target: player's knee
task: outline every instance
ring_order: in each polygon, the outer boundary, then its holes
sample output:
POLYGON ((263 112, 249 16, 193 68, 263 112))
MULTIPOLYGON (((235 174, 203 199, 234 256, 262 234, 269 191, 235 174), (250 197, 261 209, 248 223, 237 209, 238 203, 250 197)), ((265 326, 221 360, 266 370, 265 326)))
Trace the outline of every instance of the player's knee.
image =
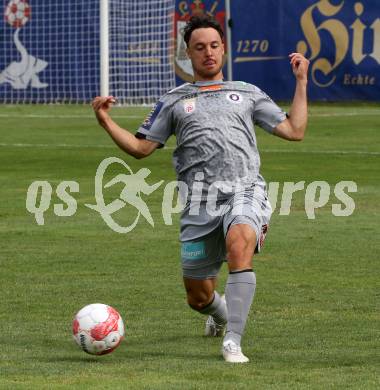
POLYGON ((236 229, 230 232, 229 235, 227 245, 227 258, 233 260, 240 260, 238 259, 250 260, 253 254, 256 243, 256 237, 255 232, 251 229, 236 229))
POLYGON ((240 238, 230 244, 227 249, 227 258, 230 259, 244 259, 251 258, 252 254, 253 254, 255 242, 251 239, 248 239, 241 237, 240 238))
POLYGON ((199 311, 201 310, 209 304, 213 298, 213 294, 211 296, 205 292, 203 293, 192 294, 188 292, 187 297, 187 301, 189 306, 194 310, 199 311))

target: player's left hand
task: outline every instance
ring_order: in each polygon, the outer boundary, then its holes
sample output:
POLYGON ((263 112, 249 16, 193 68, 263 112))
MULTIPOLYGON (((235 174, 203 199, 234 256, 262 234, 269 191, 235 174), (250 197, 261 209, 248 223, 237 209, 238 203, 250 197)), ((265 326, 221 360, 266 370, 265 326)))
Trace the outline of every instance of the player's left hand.
POLYGON ((289 56, 292 69, 294 75, 298 81, 307 81, 307 76, 309 64, 309 60, 306 59, 302 54, 298 53, 291 53, 289 56))

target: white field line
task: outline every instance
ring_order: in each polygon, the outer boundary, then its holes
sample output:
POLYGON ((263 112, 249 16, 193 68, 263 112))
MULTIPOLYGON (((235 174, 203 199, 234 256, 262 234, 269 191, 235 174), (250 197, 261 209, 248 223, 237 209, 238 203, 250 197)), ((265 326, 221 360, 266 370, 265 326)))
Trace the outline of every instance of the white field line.
MULTIPOLYGON (((95 119, 95 115, 60 115, 38 114, 22 114, 17 113, 13 114, 0 114, 0 118, 16 118, 14 119, 23 118, 27 118, 48 119, 66 119, 64 120, 71 119, 95 119)), ((128 118, 135 119, 143 118, 143 115, 112 115, 113 118, 117 118, 124 119, 128 118)))
MULTIPOLYGON (((347 150, 307 150, 303 149, 297 150, 275 149, 261 149, 260 148, 259 153, 272 153, 295 154, 327 154, 327 155, 331 154, 335 154, 340 155, 338 154, 347 155, 373 155, 375 156, 380 155, 380 152, 374 151, 375 152, 369 151, 363 151, 355 150, 351 151, 347 150)), ((176 148, 174 147, 165 147, 164 149, 170 150, 174 150, 176 148)))
MULTIPOLYGON (((308 150, 302 149, 298 150, 274 149, 261 149, 259 153, 272 153, 295 154, 310 154, 343 155, 360 155, 379 156, 380 152, 374 151, 352 150, 308 150)), ((78 149, 113 149, 117 150, 117 145, 101 145, 103 144, 95 145, 89 145, 59 144, 38 144, 16 143, 11 144, 5 143, 0 143, 0 147, 19 148, 42 148, 53 149, 57 148, 78 149)), ((173 146, 167 146, 163 149, 166 150, 171 151, 176 148, 173 146)))
POLYGON ((11 144, 5 143, 0 143, 0 147, 21 148, 41 148, 54 149, 58 148, 79 149, 88 149, 92 148, 97 149, 109 149, 113 148, 114 149, 118 147, 115 145, 83 145, 63 144, 65 143, 59 144, 43 144, 39 143, 39 144, 16 143, 11 144))
MULTIPOLYGON (((95 119, 95 115, 63 115, 41 114, 21 114, 23 113, 5 114, 0 114, 0 118, 16 118, 14 119, 23 118, 60 119, 95 119)), ((309 117, 342 117, 365 116, 375 116, 380 115, 380 110, 370 110, 364 111, 345 112, 317 113, 309 113, 309 117)), ((122 119, 140 119, 144 117, 144 115, 121 115, 113 114, 112 117, 122 119)))
POLYGON ((308 116, 313 117, 344 117, 363 116, 380 116, 380 110, 374 110, 370 111, 347 112, 337 113, 309 113, 308 116))
POLYGON ((351 151, 347 150, 319 150, 321 151, 313 150, 291 150, 269 149, 265 149, 260 151, 262 153, 274 153, 297 154, 333 154, 340 155, 338 154, 347 155, 369 155, 380 156, 380 152, 374 151, 365 151, 355 150, 351 151))

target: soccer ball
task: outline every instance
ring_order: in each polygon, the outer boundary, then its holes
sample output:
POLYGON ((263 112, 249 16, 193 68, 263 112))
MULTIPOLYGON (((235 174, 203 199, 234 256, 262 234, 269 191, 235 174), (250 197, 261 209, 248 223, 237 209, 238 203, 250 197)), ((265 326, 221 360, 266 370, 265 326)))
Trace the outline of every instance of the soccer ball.
POLYGON ((15 28, 19 28, 25 25, 29 19, 31 14, 31 9, 29 5, 26 0, 10 0, 5 10, 4 16, 9 25, 15 28))
POLYGON ((117 348, 124 337, 124 326, 123 321, 119 313, 113 307, 99 303, 95 303, 83 307, 75 316, 73 322, 73 337, 78 346, 84 351, 90 354, 97 355, 101 355, 110 353, 117 348))

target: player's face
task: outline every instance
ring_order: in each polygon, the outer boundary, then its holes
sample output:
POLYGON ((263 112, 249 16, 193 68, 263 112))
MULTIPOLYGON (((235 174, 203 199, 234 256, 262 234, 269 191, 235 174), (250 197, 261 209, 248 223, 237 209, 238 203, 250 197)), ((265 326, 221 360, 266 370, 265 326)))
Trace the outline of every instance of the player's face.
POLYGON ((217 80, 223 78, 222 72, 224 48, 222 41, 218 32, 213 28, 199 28, 192 32, 187 51, 188 56, 191 60, 194 73, 194 77, 196 81, 203 80, 217 80))

